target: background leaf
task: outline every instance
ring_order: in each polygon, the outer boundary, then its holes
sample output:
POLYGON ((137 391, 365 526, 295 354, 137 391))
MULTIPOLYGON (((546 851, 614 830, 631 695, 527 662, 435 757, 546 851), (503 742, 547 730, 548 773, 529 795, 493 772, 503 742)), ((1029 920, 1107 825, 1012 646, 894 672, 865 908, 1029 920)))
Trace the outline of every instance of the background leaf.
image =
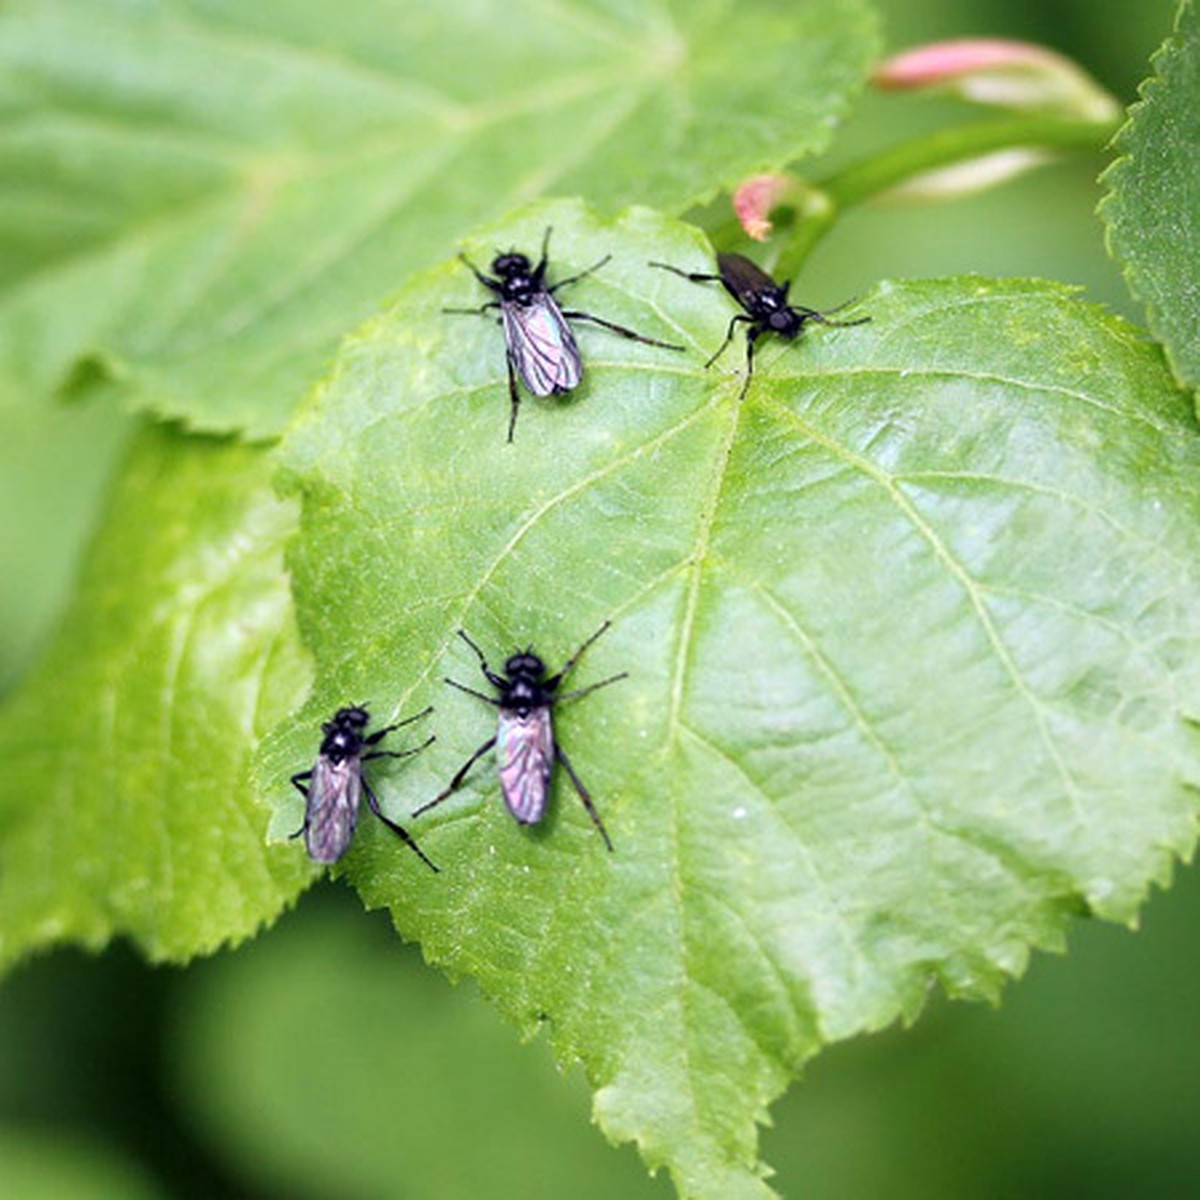
POLYGON ((712 254, 688 229, 637 210, 610 224, 573 205, 536 207, 470 244, 534 246, 545 224, 555 226, 553 279, 611 252, 614 261, 572 293, 572 304, 661 338, 678 330, 692 348, 686 357, 581 328, 588 378, 569 398, 525 402, 514 447, 504 445, 506 402, 501 335, 492 322, 438 311, 478 300, 478 287, 457 263, 414 279, 394 308, 346 345, 332 381, 283 447, 287 481, 304 495, 303 530, 291 554, 302 631, 319 664, 308 707, 265 745, 258 778, 279 798, 278 832, 295 825, 299 804, 286 794, 286 768, 312 750, 316 723, 347 694, 386 698, 390 712, 436 701, 439 742, 390 787, 395 812, 429 798, 490 731, 493 712, 436 684, 443 673, 476 684, 476 663, 452 635, 463 624, 497 660, 531 642, 554 668, 607 616, 615 625, 580 666, 580 686, 624 668, 631 678, 560 714, 559 733, 608 822, 618 853, 608 856, 562 779, 548 825, 524 832, 503 812, 490 763, 454 801, 413 827, 444 872, 432 877, 378 837, 355 848, 346 870, 370 904, 388 904, 400 929, 453 972, 470 972, 527 1031, 548 1018, 558 1054, 584 1058, 603 1128, 670 1168, 687 1196, 762 1196, 754 1126, 800 1064, 825 1043, 917 1013, 933 979, 953 995, 993 995, 1034 946, 1059 946, 1072 911, 1131 921, 1147 890, 1195 840, 1196 742, 1186 718, 1196 710, 1200 512, 1195 421, 1156 353, 1131 330, 1051 284, 964 279, 884 286, 856 306, 873 324, 764 345, 753 387, 739 405, 740 348, 707 373, 699 365, 720 340, 732 310, 721 292, 646 269, 651 257, 703 270, 712 254))
POLYGON ((1196 280, 1200 277, 1200 120, 1200 14, 1189 0, 1180 6, 1175 32, 1154 57, 1155 76, 1143 86, 1143 99, 1131 109, 1130 119, 1116 140, 1122 156, 1103 176, 1110 189, 1100 209, 1107 225, 1110 250, 1123 264, 1130 289, 1145 307, 1147 324, 1163 345, 1179 381, 1193 390, 1200 385, 1200 306, 1197 302, 1196 280))
POLYGON ((277 501, 265 481, 264 451, 154 428, 141 432, 121 475, 103 528, 88 557, 79 590, 61 631, 35 673, 0 713, 0 756, 6 764, 0 799, 0 965, 35 947, 72 939, 97 948, 119 931, 130 935, 152 959, 183 959, 249 935, 277 914, 311 875, 301 852, 262 844, 266 813, 255 805, 244 774, 253 741, 299 703, 309 684, 309 663, 296 638, 280 543, 294 528, 294 506, 277 501))
POLYGON ((34 661, 53 631, 75 581, 78 560, 86 547, 134 421, 100 406, 44 406, 0 407, 0 579, 20 582, 20 586, 0 586, 0 697, 10 690, 34 661))
MULTIPOLYGON (((155 969, 122 943, 99 957, 69 950, 41 957, 7 979, 0 993, 0 1115, 7 1126, 54 1131, 60 1148, 83 1130, 141 1168, 174 1200, 309 1195, 349 1200, 352 1189, 416 1200, 445 1200, 444 1177, 471 1178, 496 1133, 504 1137, 503 1160, 487 1183, 489 1200, 541 1198, 531 1180, 558 1177, 560 1152, 588 1154, 579 1178, 621 1198, 672 1192, 663 1174, 637 1185, 633 1151, 603 1152, 598 1132, 585 1129, 586 1093, 578 1070, 557 1081, 557 1116, 518 1127, 495 1115, 551 1083, 546 1044, 522 1046, 471 985, 452 988, 421 969, 416 949, 399 947, 382 914, 368 917, 346 888, 318 885, 265 936, 177 971, 155 969), (432 1113, 491 1102, 490 1121, 409 1123, 407 1105, 432 1113), (352 1129, 312 1120, 313 1087, 322 1087, 321 1111, 357 1110, 352 1129), (386 1139, 373 1133, 377 1118, 394 1111, 386 1139), (260 1068, 276 1062, 288 1079, 276 1080, 260 1068), (302 1016, 304 1055, 295 1051, 302 1016)), ((1065 1192, 1095 1200, 1177 1200, 1198 1186, 1193 1114, 1200 1108, 1200 1046, 1192 1035, 1200 994, 1200 962, 1193 951, 1200 910, 1200 873, 1192 868, 1149 905, 1138 933, 1103 922, 1075 922, 1069 957, 1039 955, 1000 1007, 932 1002, 917 1027, 852 1040, 826 1050, 773 1110, 763 1144, 780 1194, 832 1200, 885 1196, 892 1200, 1060 1200, 1065 1192)))
POLYGON ((494 1011, 480 1003, 473 987, 452 988, 425 967, 415 946, 400 953, 385 919, 366 920, 356 899, 337 890, 325 894, 326 907, 305 907, 306 921, 289 921, 245 952, 212 964, 174 1014, 169 1033, 178 1094, 225 1157, 257 1183, 256 1194, 372 1199, 394 1195, 452 1200, 511 1200, 568 1195, 585 1200, 664 1200, 672 1194, 666 1179, 649 1180, 632 1150, 615 1155, 587 1119, 587 1091, 579 1071, 566 1080, 555 1072, 546 1047, 520 1047, 494 1011), (297 1030, 306 1030, 304 1054, 296 1054, 297 1030))
POLYGON ((110 1200, 118 1195, 123 1200, 148 1200, 165 1195, 152 1185, 137 1168, 91 1138, 84 1137, 64 1138, 61 1133, 51 1134, 26 1128, 0 1126, 0 1166, 8 1195, 26 1200, 110 1200))
POLYGON ((448 254, 465 228, 547 191, 584 193, 598 203, 646 202, 679 210, 750 173, 821 149, 876 52, 874 28, 865 0, 663 0, 635 3, 455 0, 432 7, 414 2, 283 0, 247 5, 229 0, 17 0, 0 12, 0 384, 0 398, 114 378, 136 404, 204 428, 275 434, 320 372, 342 333, 370 315, 411 268, 448 254))

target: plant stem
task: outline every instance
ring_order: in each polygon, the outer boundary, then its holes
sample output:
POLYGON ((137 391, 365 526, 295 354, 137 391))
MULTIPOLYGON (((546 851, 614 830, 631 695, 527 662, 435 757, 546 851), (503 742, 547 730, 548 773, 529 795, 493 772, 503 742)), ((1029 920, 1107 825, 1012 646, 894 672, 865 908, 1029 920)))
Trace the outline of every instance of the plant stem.
POLYGON ((794 278, 817 245, 844 212, 927 172, 965 163, 999 151, 1016 149, 1043 150, 1100 150, 1118 130, 1121 120, 1102 121, 1044 115, 977 122, 917 137, 845 168, 810 186, 813 199, 780 251, 776 272, 783 278, 794 278))

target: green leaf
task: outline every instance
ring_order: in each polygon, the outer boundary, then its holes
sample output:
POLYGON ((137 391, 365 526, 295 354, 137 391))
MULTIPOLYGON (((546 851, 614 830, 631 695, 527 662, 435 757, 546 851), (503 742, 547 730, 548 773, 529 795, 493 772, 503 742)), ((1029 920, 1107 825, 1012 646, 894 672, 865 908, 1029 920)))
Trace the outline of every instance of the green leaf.
POLYGON ((36 653, 53 632, 57 618, 70 598, 79 560, 91 532, 96 514, 134 422, 100 406, 26 406, 0 408, 0 580, 20 580, 20 586, 0 586, 0 696, 6 694, 36 658, 36 653))
POLYGON ((1110 253, 1124 265, 1124 273, 1132 294, 1144 305, 1149 328, 1163 344, 1178 381, 1193 390, 1200 386, 1200 307, 1197 303, 1196 282, 1200 277, 1200 145, 1200 14, 1190 0, 1181 5, 1174 34, 1154 56, 1155 76, 1142 87, 1142 100, 1131 109, 1129 120, 1115 142, 1122 156, 1103 176, 1110 189, 1099 210, 1106 223, 1110 253))
POLYGON ((558 1055, 585 1061, 601 1126, 616 1140, 635 1139, 649 1165, 668 1164, 685 1196, 764 1197, 754 1123, 821 1044, 916 1015, 934 980, 954 995, 994 996, 1035 947, 1061 947, 1073 911, 1131 922, 1148 890, 1194 842, 1200 761, 1194 729, 1200 656, 1200 436, 1158 353, 1133 330, 1050 283, 962 279, 883 285, 847 313, 873 317, 860 328, 812 327, 795 343, 763 339, 753 384, 741 401, 742 338, 711 371, 701 367, 735 311, 724 291, 647 268, 647 259, 711 269, 712 252, 690 229, 637 209, 611 222, 567 204, 533 208, 469 244, 531 246, 550 223, 558 279, 611 252, 612 262, 570 291, 571 305, 690 348, 679 355, 579 325, 588 376, 573 395, 524 402, 514 446, 505 445, 507 398, 501 333, 491 320, 439 312, 479 300, 479 285, 455 262, 414 279, 391 310, 346 343, 333 378, 282 447, 286 483, 304 497, 300 535, 289 553, 302 631, 319 664, 310 705, 265 742, 258 777, 277 799, 281 832, 300 815, 285 772, 315 746, 316 724, 346 696, 373 696, 388 715, 436 702, 437 746, 377 777, 395 817, 430 799, 495 728, 495 711, 440 684, 443 675, 488 690, 455 630, 464 626, 497 665, 531 643, 554 671, 605 618, 614 622, 571 679, 578 688, 625 670, 630 678, 563 709, 555 727, 611 832, 617 852, 608 855, 560 771, 547 824, 524 831, 504 811, 490 755, 455 798, 410 825, 442 874, 378 835, 347 858, 347 873, 370 905, 388 905, 400 931, 453 973, 470 973, 527 1032, 547 1019, 558 1055))
POLYGON ((43 1129, 0 1124, 0 1175, 4 1181, 6 1195, 24 1200, 113 1200, 152 1200, 163 1195, 142 1170, 109 1147, 92 1138, 59 1129, 50 1134, 43 1129))
POLYGON ((115 378, 136 405, 210 429, 276 433, 329 360, 341 335, 371 314, 412 268, 448 254, 464 229, 548 191, 585 194, 598 203, 645 202, 680 210, 755 172, 822 149, 876 53, 874 21, 865 0, 796 0, 792 3, 676 0, 618 5, 600 0, 420 3, 204 0, 17 0, 0 8, 0 365, 0 397, 115 378))
POLYGON ((297 849, 264 846, 267 813, 252 798, 245 770, 255 738, 281 720, 308 690, 310 667, 296 637, 281 547, 296 521, 294 506, 275 500, 265 480, 263 451, 149 428, 136 442, 60 633, 34 675, 0 712, 0 759, 6 764, 0 790, 0 965, 40 946, 74 940, 96 948, 118 933, 129 934, 152 959, 180 960, 250 935, 291 901, 311 874, 297 849))

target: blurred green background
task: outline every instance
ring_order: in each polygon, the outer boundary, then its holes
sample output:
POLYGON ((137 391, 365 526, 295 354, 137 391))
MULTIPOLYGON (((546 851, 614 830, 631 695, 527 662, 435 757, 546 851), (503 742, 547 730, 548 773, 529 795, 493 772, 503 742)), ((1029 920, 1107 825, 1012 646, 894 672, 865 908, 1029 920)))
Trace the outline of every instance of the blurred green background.
MULTIPOLYGON (((579 1070, 560 1078, 543 1041, 524 1047, 468 983, 452 988, 339 885, 321 885, 266 938, 183 971, 149 969, 121 946, 97 959, 65 951, 28 965, 0 987, 0 1200, 10 1197, 393 1197, 414 1199, 671 1196, 666 1179, 648 1180, 632 1148, 610 1149, 588 1121, 588 1094, 579 1070)), ((918 1026, 834 1047, 778 1105, 763 1148, 784 1196, 818 1198, 1143 1198, 1200 1196, 1200 949, 1200 876, 1181 869, 1176 887, 1150 902, 1139 934, 1079 922, 1066 959, 1039 957, 999 1009, 947 1003, 934 995, 918 1026)), ((1092 214, 1103 157, 1061 163, 992 192, 938 208, 878 208, 852 215, 818 253, 798 293, 822 306, 870 289, 875 279, 965 272, 1045 276, 1080 284, 1088 297, 1138 320, 1092 214)), ((53 413, 0 411, 0 687, 13 687, 49 636, 128 432, 128 422, 99 407, 53 413)), ((1124 101, 1130 101, 1174 15, 1169 0, 885 0, 889 48, 942 37, 988 34, 1040 40, 1077 58, 1124 101)), ((837 162, 964 113, 947 103, 870 95, 836 150, 837 162)))

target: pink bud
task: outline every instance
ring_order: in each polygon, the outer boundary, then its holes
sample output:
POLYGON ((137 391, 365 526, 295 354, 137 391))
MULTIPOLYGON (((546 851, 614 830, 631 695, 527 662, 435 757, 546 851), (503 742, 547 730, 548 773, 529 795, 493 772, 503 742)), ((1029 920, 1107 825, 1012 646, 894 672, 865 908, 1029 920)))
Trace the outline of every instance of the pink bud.
POLYGON ((1110 122, 1120 113, 1120 105, 1074 62, 1044 46, 1012 40, 979 38, 944 41, 910 49, 881 62, 872 74, 872 82, 881 89, 906 90, 937 87, 955 93, 968 101, 1017 109, 1049 109, 1096 122, 1110 122))
POLYGON ((750 237, 760 241, 765 241, 772 228, 769 215, 793 189, 793 181, 785 176, 764 174, 752 177, 738 186, 733 196, 733 207, 744 230, 750 237))

